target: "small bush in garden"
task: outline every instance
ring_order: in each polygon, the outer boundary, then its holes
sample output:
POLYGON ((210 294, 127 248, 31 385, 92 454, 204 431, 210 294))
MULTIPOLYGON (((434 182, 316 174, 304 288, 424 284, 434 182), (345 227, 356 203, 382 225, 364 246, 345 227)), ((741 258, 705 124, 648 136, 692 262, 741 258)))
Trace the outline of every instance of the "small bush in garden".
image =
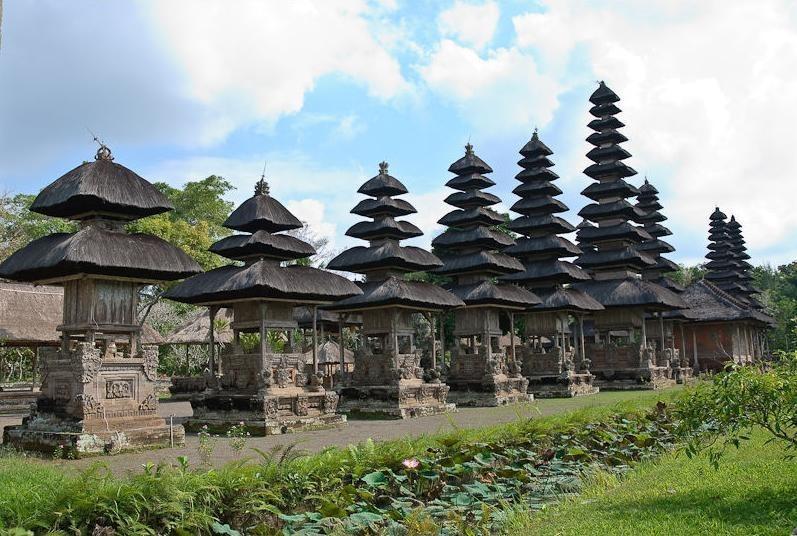
POLYGON ((782 441, 791 452, 797 451, 797 352, 781 354, 775 363, 759 363, 745 366, 733 365, 724 372, 713 377, 711 381, 698 384, 677 404, 677 415, 681 421, 680 427, 682 431, 699 430, 701 434, 692 436, 686 444, 684 450, 690 457, 703 451, 715 466, 729 445, 738 447, 741 441, 748 440, 752 427, 761 427, 769 433, 772 441, 782 441))
POLYGON ((201 429, 198 434, 199 443, 197 449, 202 463, 209 466, 210 465, 212 456, 215 449, 214 438, 209 432, 206 424, 201 429))
POLYGON ((229 440, 230 447, 240 455, 246 446, 247 440, 251 435, 247 430, 245 424, 242 420, 240 423, 230 428, 226 434, 229 440))

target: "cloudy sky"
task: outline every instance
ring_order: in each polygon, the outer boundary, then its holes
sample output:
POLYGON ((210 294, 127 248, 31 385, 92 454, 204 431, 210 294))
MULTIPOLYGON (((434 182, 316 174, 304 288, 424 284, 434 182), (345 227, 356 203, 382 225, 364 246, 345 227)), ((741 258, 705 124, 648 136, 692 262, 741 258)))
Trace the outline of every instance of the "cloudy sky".
POLYGON ((571 223, 587 200, 578 193, 590 182, 585 176, 588 97, 602 78, 619 94, 637 185, 645 174, 660 191, 679 262, 697 262, 705 253, 708 215, 716 205, 741 220, 754 262, 782 263, 797 258, 797 75, 797 3, 788 0, 724 1, 477 1, 387 0, 191 1, 5 0, 0 51, 0 190, 7 192, 34 192, 95 153, 89 129, 112 147, 117 160, 148 178, 177 185, 215 173, 230 179, 237 188, 230 198, 238 203, 250 195, 265 160, 273 194, 340 248, 356 243, 342 234, 356 218, 347 212, 357 201, 356 189, 387 159, 392 174, 404 182, 419 213, 413 220, 428 234, 416 242, 426 246, 441 229, 435 222, 445 211, 447 166, 461 156, 467 139, 494 169, 495 193, 512 205, 518 151, 536 126, 552 150, 571 223))

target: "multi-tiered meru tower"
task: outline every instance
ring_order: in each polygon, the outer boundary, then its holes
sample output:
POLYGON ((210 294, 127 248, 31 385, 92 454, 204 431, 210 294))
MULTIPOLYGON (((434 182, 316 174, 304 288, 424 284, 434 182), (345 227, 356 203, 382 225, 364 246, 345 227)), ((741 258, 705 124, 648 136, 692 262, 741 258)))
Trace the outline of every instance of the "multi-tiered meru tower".
MULTIPOLYGON (((262 177, 255 187, 255 195, 244 202, 224 221, 224 226, 240 233, 223 238, 211 246, 209 250, 236 262, 187 279, 169 291, 165 297, 181 302, 210 307, 212 349, 215 313, 222 307, 233 309, 233 344, 221 354, 221 376, 210 378, 207 391, 190 399, 194 414, 186 425, 195 430, 205 425, 220 432, 243 421, 252 434, 268 435, 345 423, 345 417, 336 413, 339 395, 324 388, 324 375, 317 362, 307 362, 305 353, 292 336, 298 326, 294 316, 294 306, 325 304, 361 293, 359 288, 346 278, 313 267, 296 265, 284 266, 285 262, 312 256, 316 252, 310 244, 281 232, 303 227, 302 222, 270 194, 266 180, 262 177), (244 334, 258 334, 254 347, 247 346, 240 336, 244 334)), ((211 352, 211 371, 215 357, 211 352)))
POLYGON ((605 309, 593 315, 597 341, 586 350, 592 361, 591 373, 595 374, 600 388, 650 388, 671 383, 671 371, 666 356, 650 347, 647 340, 646 315, 685 307, 684 302, 672 291, 642 278, 642 271, 654 267, 657 261, 637 248, 652 236, 631 222, 643 223, 644 213, 626 200, 640 192, 624 180, 637 173, 622 161, 632 156, 619 145, 628 139, 617 130, 625 125, 615 117, 621 110, 614 104, 621 99, 602 82, 589 99, 593 106, 589 112, 596 118, 588 124, 594 132, 586 140, 595 147, 586 154, 594 163, 584 173, 596 181, 581 193, 594 201, 579 212, 581 216, 595 223, 597 227, 581 229, 578 235, 579 242, 595 246, 595 250, 584 253, 575 261, 579 266, 592 271, 594 280, 575 283, 574 287, 585 292, 601 303, 605 309))
POLYGON ((457 208, 441 218, 438 223, 449 228, 431 242, 445 264, 434 272, 454 278, 454 283, 446 287, 465 303, 465 307, 455 310, 454 342, 446 382, 450 387, 449 399, 459 405, 492 406, 529 400, 527 379, 522 376, 520 364, 516 359, 513 332, 508 354, 499 344, 502 333, 498 317, 503 313, 508 316, 510 329, 514 330, 514 313, 527 310, 541 301, 531 292, 513 284, 495 284, 491 278, 504 274, 522 271, 523 265, 512 257, 497 251, 515 242, 510 236, 492 228, 504 222, 503 218, 490 207, 501 202, 499 198, 483 190, 496 184, 484 175, 493 171, 474 151, 468 142, 465 155, 450 166, 449 171, 458 175, 445 184, 458 191, 446 197, 446 203, 457 208))
POLYGON ((0 277, 40 284, 56 284, 64 287, 63 323, 57 328, 61 333, 61 349, 43 349, 40 356, 41 392, 31 415, 25 418, 22 425, 5 428, 4 443, 27 449, 81 453, 114 452, 121 450, 182 444, 184 439, 183 426, 169 427, 157 413, 158 399, 155 391, 158 363, 158 347, 141 345, 141 324, 138 313, 139 293, 144 286, 180 279, 200 271, 198 264, 180 250, 158 237, 125 231, 126 224, 137 219, 169 211, 173 207, 161 192, 131 170, 114 162, 110 151, 104 144, 98 151, 94 162, 87 162, 70 171, 42 190, 31 205, 31 210, 40 214, 76 221, 79 230, 73 233, 56 233, 37 239, 12 255, 0 265, 0 277))
POLYGON ((525 316, 525 334, 527 342, 522 351, 523 374, 530 379, 530 390, 536 397, 575 396, 595 393, 590 372, 583 334, 583 319, 585 315, 603 309, 602 305, 585 293, 570 287, 571 283, 591 279, 587 272, 565 259, 582 254, 581 250, 566 238, 558 235, 572 232, 576 229, 557 214, 567 211, 568 207, 555 197, 563 193, 554 183, 559 177, 551 168, 554 164, 548 157, 554 153, 540 140, 536 131, 520 151, 522 158, 518 163, 523 170, 515 176, 522 183, 513 190, 520 198, 510 209, 522 215, 510 223, 510 228, 523 236, 503 251, 522 261, 524 270, 504 276, 502 280, 518 283, 535 292, 543 300, 525 316))
POLYGON ((349 248, 330 261, 327 268, 365 274, 365 281, 360 284, 362 295, 340 301, 327 309, 345 313, 363 313, 362 345, 355 354, 354 372, 345 384, 339 384, 342 411, 402 418, 431 415, 453 410, 455 405, 447 402, 449 387, 440 381, 436 365, 435 345, 433 335, 429 350, 433 369, 426 371, 421 367, 421 352, 416 346, 413 316, 421 312, 433 326, 433 314, 464 305, 460 298, 431 283, 404 280, 403 273, 433 270, 443 264, 434 254, 420 248, 400 245, 401 240, 423 235, 422 231, 412 224, 394 218, 417 212, 406 200, 393 198, 407 193, 406 187, 388 173, 388 164, 382 161, 377 175, 364 183, 357 192, 370 197, 358 203, 351 212, 373 220, 356 223, 347 231, 346 235, 369 241, 369 245, 349 248))
MULTIPOLYGON (((636 207, 643 213, 639 220, 643 223, 643 229, 652 237, 639 244, 638 249, 652 257, 656 264, 642 270, 643 279, 653 282, 681 295, 685 288, 665 275, 678 271, 678 265, 663 256, 664 254, 675 252, 675 247, 660 238, 673 234, 664 224, 667 219, 660 211, 664 208, 659 201, 658 191, 646 178, 639 190, 636 207)), ((658 353, 662 353, 670 363, 672 378, 681 384, 693 375, 693 369, 684 353, 676 348, 676 326, 679 330, 681 339, 685 337, 683 324, 687 319, 682 310, 658 312, 648 319, 652 320, 647 333, 649 342, 656 347, 658 353)))

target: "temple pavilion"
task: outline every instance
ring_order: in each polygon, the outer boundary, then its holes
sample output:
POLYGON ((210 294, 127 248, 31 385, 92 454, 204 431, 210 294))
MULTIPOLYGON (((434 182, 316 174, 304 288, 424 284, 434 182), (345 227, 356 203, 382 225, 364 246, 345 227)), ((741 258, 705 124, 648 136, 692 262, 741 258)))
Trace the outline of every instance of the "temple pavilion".
POLYGON ((83 163, 44 188, 35 199, 30 210, 40 214, 76 221, 79 230, 73 233, 55 233, 33 241, 0 263, 0 277, 10 280, 63 286, 63 318, 57 329, 61 334, 60 347, 40 351, 41 392, 31 413, 21 425, 4 428, 4 443, 18 447, 51 452, 57 447, 77 453, 116 452, 122 450, 183 444, 184 434, 182 426, 168 426, 158 414, 158 399, 154 391, 158 365, 158 347, 141 344, 142 329, 138 316, 139 293, 144 286, 180 279, 201 271, 197 263, 180 250, 156 236, 127 232, 125 227, 130 221, 172 210, 172 205, 154 186, 129 169, 113 161, 111 151, 102 144, 93 162, 83 163))
POLYGON ((346 383, 338 386, 342 396, 341 411, 400 418, 415 417, 436 414, 453 410, 455 405, 447 402, 449 387, 440 381, 434 341, 430 341, 428 350, 432 369, 425 371, 421 366, 422 350, 416 346, 414 322, 418 313, 424 313, 434 332, 434 313, 465 305, 455 295, 431 283, 405 280, 402 274, 436 269, 444 264, 435 255, 421 248, 400 245, 401 240, 423 235, 422 231, 412 224, 395 218, 417 212, 406 200, 394 198, 407 192, 406 186, 388 173, 388 163, 381 162, 378 174, 364 183, 357 192, 370 197, 359 202, 350 212, 371 219, 357 223, 347 230, 346 235, 368 241, 369 246, 356 246, 344 251, 329 262, 327 268, 364 274, 366 280, 359 284, 363 294, 335 303, 327 309, 343 313, 362 313, 361 345, 355 353, 354 371, 346 383))
POLYGON ((282 264, 316 254, 311 244, 280 232, 303 227, 302 223, 276 199, 270 195, 268 185, 263 177, 256 185, 255 194, 232 212, 223 225, 239 233, 224 238, 213 244, 209 250, 236 262, 187 279, 170 290, 165 297, 181 302, 210 307, 211 349, 215 348, 213 330, 216 312, 223 307, 232 309, 233 343, 222 352, 219 375, 212 349, 210 369, 214 372, 204 392, 191 398, 193 416, 185 426, 195 429, 205 425, 214 430, 224 430, 243 421, 252 434, 268 435, 345 423, 345 417, 336 413, 339 395, 323 387, 324 375, 316 361, 308 363, 293 334, 298 326, 293 314, 296 306, 325 304, 361 293, 356 285, 345 278, 313 267, 282 264))
POLYGON ((632 155, 619 145, 628 139, 618 130, 625 125, 616 117, 621 111, 615 104, 621 99, 602 82, 589 99, 593 105, 589 113, 595 117, 588 125, 594 132, 586 139, 594 147, 586 155, 594 163, 584 170, 595 181, 581 193, 593 201, 580 211, 579 215, 597 225, 583 228, 576 234, 580 243, 595 246, 594 250, 585 252, 576 259, 577 266, 593 271, 593 280, 573 283, 573 287, 586 293, 603 305, 606 310, 594 312, 593 319, 598 342, 590 343, 586 349, 591 361, 591 371, 600 387, 622 389, 654 388, 672 383, 669 359, 649 345, 646 327, 648 314, 687 307, 677 294, 658 284, 641 278, 643 270, 654 267, 657 262, 649 254, 639 250, 639 244, 654 237, 633 222, 644 223, 644 212, 626 200, 639 194, 638 189, 623 180, 637 173, 623 161, 632 155), (624 334, 609 339, 611 331, 624 334))
POLYGON ((525 315, 525 344, 522 351, 523 374, 530 379, 530 391, 537 397, 592 395, 598 391, 593 385, 583 332, 584 316, 603 309, 603 306, 587 294, 570 286, 573 282, 590 280, 590 274, 566 259, 580 255, 582 251, 566 238, 558 235, 574 232, 575 228, 557 214, 567 211, 568 207, 556 197, 563 192, 553 183, 560 177, 550 168, 555 164, 548 158, 554 153, 540 140, 536 129, 531 138, 520 150, 521 159, 518 163, 522 170, 515 177, 521 183, 513 190, 520 198, 510 209, 521 215, 510 223, 509 228, 523 236, 503 251, 517 258, 523 263, 524 270, 504 276, 501 280, 519 283, 535 292, 543 300, 525 315), (571 340, 571 317, 574 330, 571 340))
POLYGON ((484 175, 493 170, 474 153, 472 145, 467 143, 464 155, 448 168, 457 176, 447 182, 447 186, 458 191, 446 197, 446 203, 456 208, 440 219, 438 223, 447 226, 447 230, 433 240, 432 244, 444 263, 435 273, 454 278, 454 283, 445 287, 463 301, 466 306, 455 310, 454 342, 445 382, 450 386, 449 400, 459 405, 492 406, 529 400, 527 379, 523 377, 520 365, 516 358, 514 340, 514 315, 540 303, 540 299, 531 292, 513 284, 495 284, 491 278, 504 274, 522 271, 524 266, 512 257, 497 251, 515 242, 508 234, 491 228, 504 222, 503 217, 489 207, 501 202, 499 198, 483 190, 496 184, 484 175), (503 313, 509 317, 511 341, 508 354, 499 344, 502 333, 498 317, 503 313))

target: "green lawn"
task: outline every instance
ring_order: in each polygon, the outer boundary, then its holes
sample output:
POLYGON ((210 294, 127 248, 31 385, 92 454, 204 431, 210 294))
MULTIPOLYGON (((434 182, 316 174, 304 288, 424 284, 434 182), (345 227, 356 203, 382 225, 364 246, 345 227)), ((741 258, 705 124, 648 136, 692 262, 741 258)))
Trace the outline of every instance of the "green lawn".
POLYGON ((713 535, 789 535, 797 525, 797 461, 784 460, 784 450, 776 444, 765 444, 767 436, 760 431, 738 450, 730 450, 717 471, 704 458, 690 459, 683 455, 669 454, 657 461, 643 464, 636 468, 624 480, 598 479, 576 498, 539 514, 519 513, 508 528, 508 534, 549 535, 713 535))

